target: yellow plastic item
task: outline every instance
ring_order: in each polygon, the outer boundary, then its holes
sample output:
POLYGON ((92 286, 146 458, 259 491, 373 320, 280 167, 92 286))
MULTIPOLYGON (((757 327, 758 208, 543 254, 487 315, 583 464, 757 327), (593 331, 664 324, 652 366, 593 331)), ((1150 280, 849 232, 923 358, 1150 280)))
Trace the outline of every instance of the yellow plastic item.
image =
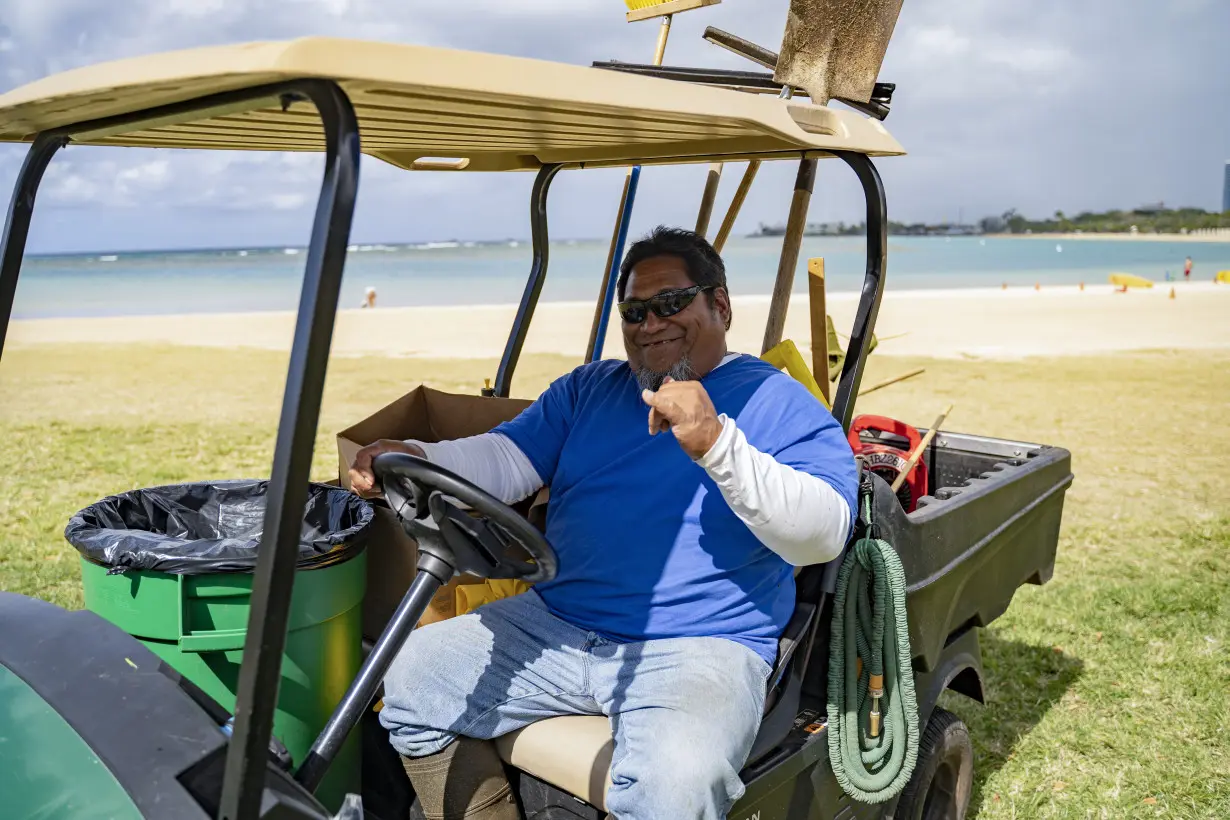
POLYGON ((720 3, 722 0, 624 0, 629 11, 628 22, 633 22, 657 16, 665 16, 692 10, 720 3))
POLYGON ((1215 279, 1216 282, 1224 284, 1230 284, 1230 270, 1222 270, 1217 273, 1215 279))
POLYGON ((472 611, 482 605, 497 600, 517 595, 530 589, 530 585, 523 581, 514 579, 488 579, 481 583, 473 584, 460 584, 455 589, 455 597, 456 615, 460 616, 472 611))
POLYGON ((1110 283, 1121 287, 1146 288, 1153 288, 1153 282, 1142 277, 1126 273, 1113 273, 1109 275, 1110 283))
POLYGON ((762 355, 762 360, 780 369, 784 369, 787 373, 805 386, 828 410, 832 407, 825 398, 819 386, 793 341, 786 339, 762 355))

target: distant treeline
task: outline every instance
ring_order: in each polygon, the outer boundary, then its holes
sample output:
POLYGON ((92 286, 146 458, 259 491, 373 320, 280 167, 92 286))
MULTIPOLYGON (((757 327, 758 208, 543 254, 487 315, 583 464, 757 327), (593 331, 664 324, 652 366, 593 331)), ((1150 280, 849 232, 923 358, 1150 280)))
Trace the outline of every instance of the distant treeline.
POLYGON ((1196 208, 1169 209, 1159 206, 1125 211, 1118 210, 1099 213, 1083 212, 1071 217, 1058 210, 1051 219, 1034 220, 1017 213, 1015 208, 999 216, 985 217, 978 223, 982 233, 1049 233, 1053 232, 1160 233, 1177 233, 1216 228, 1230 228, 1230 212, 1218 213, 1196 208))
MULTIPOLYGON (((1194 208, 1167 209, 1159 205, 1127 211, 1110 211, 1102 213, 1085 212, 1069 217, 1059 210, 1049 219, 1029 219, 1013 209, 998 216, 986 216, 975 224, 961 223, 908 223, 889 221, 888 230, 891 235, 921 236, 965 236, 987 234, 1066 233, 1179 233, 1215 229, 1230 229, 1230 211, 1220 213, 1194 208)), ((832 223, 808 223, 805 232, 806 236, 857 236, 866 234, 865 222, 851 223, 836 222, 832 223)), ((785 225, 761 225, 753 237, 777 237, 786 234, 785 225)))

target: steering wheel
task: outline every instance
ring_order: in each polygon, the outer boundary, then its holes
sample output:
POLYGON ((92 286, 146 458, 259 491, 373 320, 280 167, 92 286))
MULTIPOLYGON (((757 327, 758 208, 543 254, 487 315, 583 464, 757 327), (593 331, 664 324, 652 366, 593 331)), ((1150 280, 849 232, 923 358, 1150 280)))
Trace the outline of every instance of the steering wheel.
POLYGON ((519 579, 531 584, 550 580, 555 577, 558 565, 554 550, 538 530, 514 510, 471 482, 428 460, 404 453, 382 453, 372 461, 373 472, 382 485, 385 497, 409 534, 418 541, 420 550, 428 550, 451 565, 458 572, 494 579, 519 579), (518 548, 531 558, 532 562, 517 556, 518 548), (457 502, 479 514, 475 518, 457 502))

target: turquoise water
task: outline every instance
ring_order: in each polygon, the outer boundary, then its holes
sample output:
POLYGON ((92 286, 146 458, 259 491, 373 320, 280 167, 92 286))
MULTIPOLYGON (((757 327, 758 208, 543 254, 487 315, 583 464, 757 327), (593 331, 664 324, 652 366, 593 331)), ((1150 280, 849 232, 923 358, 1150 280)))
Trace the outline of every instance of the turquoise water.
MULTIPOLYGON (((110 255, 32 257, 25 262, 14 308, 15 318, 25 318, 287 310, 296 307, 305 255, 302 249, 280 249, 216 251, 121 253, 110 255)), ((1194 258, 1193 278, 1208 282, 1217 270, 1230 269, 1230 243, 1016 239, 965 237, 902 237, 889 240, 888 284, 892 290, 977 287, 1009 285, 1104 283, 1109 272, 1128 272, 1161 281, 1168 272, 1181 279, 1184 256, 1194 258)), ((532 260, 527 242, 494 244, 450 243, 414 246, 366 245, 353 247, 347 261, 341 306, 359 307, 366 286, 377 289, 378 306, 514 303, 519 299, 532 260)), ((543 301, 591 300, 596 298, 608 246, 602 241, 553 242, 543 301)), ((742 238, 731 240, 724 253, 731 291, 736 295, 770 293, 776 271, 781 239, 742 238)), ((824 256, 829 291, 857 291, 864 271, 864 239, 818 237, 805 240, 795 289, 806 290, 805 259, 824 256)))

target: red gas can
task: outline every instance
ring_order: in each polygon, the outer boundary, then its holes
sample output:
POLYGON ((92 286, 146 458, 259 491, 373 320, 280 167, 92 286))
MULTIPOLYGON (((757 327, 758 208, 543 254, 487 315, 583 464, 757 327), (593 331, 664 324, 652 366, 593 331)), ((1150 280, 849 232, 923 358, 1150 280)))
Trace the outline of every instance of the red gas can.
MULTIPOLYGON (((922 441, 917 429, 903 422, 886 417, 871 415, 860 415, 854 419, 847 437, 856 457, 860 458, 868 469, 890 484, 903 472, 910 455, 922 441)), ((910 472, 896 494, 906 512, 911 512, 916 508, 918 499, 927 494, 927 469, 924 458, 920 458, 910 472)))

